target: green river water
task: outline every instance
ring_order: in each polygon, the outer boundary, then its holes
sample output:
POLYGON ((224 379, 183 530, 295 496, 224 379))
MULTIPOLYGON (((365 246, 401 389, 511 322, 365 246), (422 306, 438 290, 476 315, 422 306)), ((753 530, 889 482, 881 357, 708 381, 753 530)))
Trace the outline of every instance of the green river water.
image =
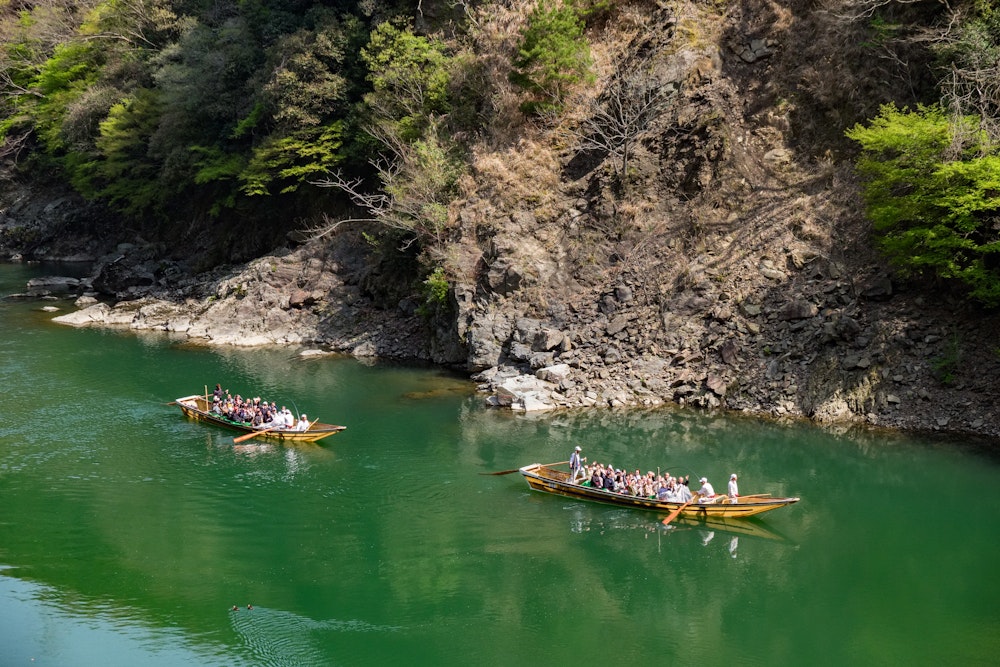
MULTIPOLYGON (((485 409, 466 381, 437 370, 334 358, 300 360, 293 349, 217 350, 189 346, 168 337, 55 326, 37 301, 2 300, 0 318, 0 665, 501 665, 544 664, 851 665, 983 665, 1000 663, 1000 459, 986 446, 865 432, 846 433, 679 410, 574 413, 526 417, 485 409), (660 524, 661 516, 530 493, 520 475, 482 475, 530 463, 565 460, 576 443, 592 461, 707 477, 722 490, 731 471, 739 473, 742 492, 801 496, 802 502, 749 521, 745 530, 660 524), (218 382, 236 392, 267 397, 348 429, 316 445, 232 444, 233 433, 187 420, 168 402, 218 382)), ((0 265, 0 295, 22 291, 29 276, 67 269, 0 265)))

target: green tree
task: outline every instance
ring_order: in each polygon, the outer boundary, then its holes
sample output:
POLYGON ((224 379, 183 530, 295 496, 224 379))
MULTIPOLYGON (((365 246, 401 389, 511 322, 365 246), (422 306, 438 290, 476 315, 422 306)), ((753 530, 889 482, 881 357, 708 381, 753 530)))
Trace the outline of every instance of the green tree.
POLYGON ((589 45, 584 33, 585 26, 580 12, 570 0, 541 0, 529 16, 526 25, 521 32, 521 39, 509 79, 532 94, 533 98, 522 106, 526 112, 539 112, 560 109, 570 87, 582 81, 589 81, 593 79, 590 69, 592 64, 589 45))
POLYGON ((962 282, 973 298, 988 306, 1000 306, 1000 154, 979 128, 978 117, 962 117, 959 128, 940 107, 920 107, 912 111, 888 105, 867 126, 855 125, 846 135, 860 144, 862 151, 857 166, 865 181, 864 194, 869 215, 886 256, 904 274, 927 275, 962 282))
POLYGON ((302 28, 277 40, 269 50, 265 81, 260 87, 259 102, 237 126, 233 138, 262 134, 253 147, 250 160, 240 177, 243 193, 251 195, 269 195, 275 185, 281 194, 294 192, 303 183, 320 177, 338 165, 343 158, 342 147, 343 123, 341 119, 350 110, 346 98, 348 83, 340 72, 344 61, 347 35, 333 15, 324 14, 313 30, 302 28))
POLYGON ((113 105, 106 118, 100 123, 99 136, 95 143, 97 154, 88 160, 74 157, 72 176, 75 187, 86 196, 104 198, 125 212, 139 216, 163 203, 165 193, 159 186, 156 166, 146 158, 147 142, 155 131, 159 120, 159 102, 157 94, 151 90, 139 90, 133 97, 113 105))
POLYGON ((414 34, 411 28, 391 22, 381 23, 372 33, 370 40, 360 54, 369 71, 367 78, 373 90, 364 96, 364 100, 379 131, 403 142, 412 142, 421 137, 434 118, 448 113, 450 106, 448 91, 451 61, 440 41, 414 34))
POLYGON ((448 205, 456 193, 458 179, 463 172, 462 162, 456 157, 454 145, 444 137, 444 132, 439 122, 433 120, 421 138, 413 142, 398 145, 391 159, 376 164, 381 191, 371 192, 362 189, 362 179, 347 180, 338 172, 327 178, 317 181, 317 185, 339 189, 349 195, 355 204, 367 213, 365 220, 378 223, 391 230, 404 233, 406 246, 416 241, 422 249, 444 244, 449 229, 448 205))

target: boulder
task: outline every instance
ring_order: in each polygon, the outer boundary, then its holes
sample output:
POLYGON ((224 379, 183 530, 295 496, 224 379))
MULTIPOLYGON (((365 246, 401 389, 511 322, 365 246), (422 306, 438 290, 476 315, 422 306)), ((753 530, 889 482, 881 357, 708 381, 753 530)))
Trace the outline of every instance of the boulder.
POLYGON ((111 307, 103 303, 98 303, 80 310, 53 318, 53 322, 75 326, 85 326, 93 324, 102 324, 107 322, 111 307))
POLYGON ((551 399, 552 393, 558 388, 553 384, 529 375, 519 375, 505 380, 495 388, 495 394, 500 405, 527 412, 532 412, 551 409, 555 407, 551 399))
POLYGON ((99 292, 110 295, 116 296, 136 287, 149 287, 155 283, 155 277, 144 268, 126 259, 124 254, 103 265, 93 281, 93 288, 99 292))
POLYGON ((738 346, 732 339, 728 340, 720 347, 719 351, 723 362, 731 366, 736 366, 738 359, 738 346))
POLYGON ((543 327, 535 334, 532 346, 535 351, 542 352, 546 352, 554 350, 559 347, 563 346, 564 340, 567 336, 561 331, 551 327, 543 327))
POLYGON ((572 373, 572 369, 568 364, 562 363, 538 369, 535 374, 538 379, 555 384, 559 384, 568 379, 572 373))
POLYGON ((81 281, 77 278, 62 276, 44 276, 46 277, 33 278, 27 282, 27 287, 29 292, 36 293, 40 291, 50 290, 59 291, 71 291, 75 290, 81 285, 81 281))
POLYGON ((813 317, 818 314, 818 308, 815 304, 803 299, 796 299, 787 303, 778 311, 777 316, 779 320, 785 321, 807 319, 813 317))
POLYGON ((717 396, 721 397, 726 396, 727 386, 724 378, 714 373, 709 373, 705 381, 706 387, 717 396))
POLYGON ((629 325, 630 318, 625 315, 618 315, 609 322, 606 328, 607 333, 609 336, 613 336, 624 330, 629 325))

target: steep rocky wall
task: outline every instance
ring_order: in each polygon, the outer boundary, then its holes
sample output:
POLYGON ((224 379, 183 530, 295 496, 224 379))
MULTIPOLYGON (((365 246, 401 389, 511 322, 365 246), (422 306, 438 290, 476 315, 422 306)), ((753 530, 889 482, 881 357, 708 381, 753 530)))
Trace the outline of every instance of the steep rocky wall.
MULTIPOLYGON (((929 285, 897 283, 874 249, 849 163, 833 157, 846 146, 841 135, 802 115, 802 108, 828 106, 830 122, 850 122, 841 105, 822 75, 843 76, 830 61, 802 62, 802 54, 815 54, 816 17, 798 7, 734 5, 725 15, 678 15, 675 8, 650 11, 640 38, 629 41, 624 52, 657 84, 678 90, 672 104, 641 132, 624 186, 612 156, 575 151, 564 128, 538 127, 532 139, 482 157, 476 196, 457 205, 468 254, 479 254, 475 270, 458 271, 459 330, 469 349, 468 366, 497 403, 524 409, 587 406, 655 405, 664 402, 733 409, 761 414, 999 435, 998 413, 993 401, 1000 356, 991 335, 999 323, 996 313, 981 313, 929 285), (560 166, 554 185, 549 171, 537 172, 554 161, 560 166), (530 189, 530 179, 552 185, 546 193, 530 189), (816 82, 807 86, 795 81, 808 70, 816 82), (692 19, 703 39, 691 39, 692 19)), ((615 83, 605 76, 594 94, 607 96, 615 83)), ((604 62, 604 72, 621 72, 604 62)))

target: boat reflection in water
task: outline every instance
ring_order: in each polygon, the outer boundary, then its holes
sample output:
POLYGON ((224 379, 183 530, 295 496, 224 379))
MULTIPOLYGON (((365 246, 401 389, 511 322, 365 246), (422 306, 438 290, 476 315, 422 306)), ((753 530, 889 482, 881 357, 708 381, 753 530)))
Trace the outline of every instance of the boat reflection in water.
POLYGON ((791 542, 786 536, 761 522, 750 519, 734 520, 718 519, 698 520, 697 518, 679 517, 667 526, 663 526, 660 517, 631 513, 614 517, 606 521, 596 520, 586 516, 585 507, 580 507, 574 512, 574 516, 570 523, 570 530, 575 533, 594 531, 605 532, 627 530, 640 530, 652 533, 668 534, 695 531, 703 534, 703 544, 707 545, 714 537, 717 532, 726 537, 745 537, 785 543, 791 542))

